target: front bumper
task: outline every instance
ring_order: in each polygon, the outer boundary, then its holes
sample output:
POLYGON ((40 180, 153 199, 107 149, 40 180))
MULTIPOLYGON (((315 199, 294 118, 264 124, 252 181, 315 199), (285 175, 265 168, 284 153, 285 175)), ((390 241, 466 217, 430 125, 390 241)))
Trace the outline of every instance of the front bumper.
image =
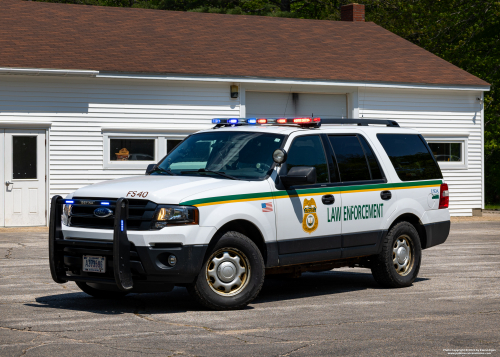
MULTIPOLYGON (((50 217, 49 246, 49 259, 51 272, 53 280, 58 283, 64 283, 68 281, 79 281, 96 284, 110 284, 115 285, 122 291, 138 291, 137 286, 149 286, 148 290, 157 285, 159 290, 163 289, 165 284, 183 284, 192 282, 199 272, 203 263, 207 245, 203 244, 186 245, 183 241, 172 243, 164 242, 152 244, 138 232, 134 232, 135 240, 129 240, 126 224, 128 208, 128 202, 124 197, 117 201, 113 231, 108 231, 100 238, 95 229, 90 235, 85 236, 86 229, 68 230, 63 231, 61 225, 62 205, 66 202, 59 196, 53 196, 50 217), (83 255, 106 256, 106 273, 96 273, 82 272, 83 255), (177 262, 173 267, 168 264, 169 255, 176 255, 177 262)), ((159 233, 155 233, 149 236, 152 240, 158 242, 159 233)))

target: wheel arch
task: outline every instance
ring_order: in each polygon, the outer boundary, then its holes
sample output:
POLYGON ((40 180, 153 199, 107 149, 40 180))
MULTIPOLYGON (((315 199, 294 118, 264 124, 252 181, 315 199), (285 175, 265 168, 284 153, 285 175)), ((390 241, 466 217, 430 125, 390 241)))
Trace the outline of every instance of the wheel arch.
POLYGON ((267 247, 265 241, 264 236, 259 228, 255 224, 250 221, 243 219, 236 219, 226 223, 219 228, 211 239, 208 246, 205 258, 206 259, 219 239, 227 232, 231 231, 235 231, 245 235, 246 236, 255 243, 262 255, 265 264, 267 265, 268 257, 267 247))
POLYGON ((422 249, 425 249, 427 246, 427 236, 425 228, 423 224, 418 216, 412 213, 404 213, 397 217, 391 224, 388 229, 388 232, 396 225, 401 222, 405 221, 413 225, 417 231, 419 235, 422 249))

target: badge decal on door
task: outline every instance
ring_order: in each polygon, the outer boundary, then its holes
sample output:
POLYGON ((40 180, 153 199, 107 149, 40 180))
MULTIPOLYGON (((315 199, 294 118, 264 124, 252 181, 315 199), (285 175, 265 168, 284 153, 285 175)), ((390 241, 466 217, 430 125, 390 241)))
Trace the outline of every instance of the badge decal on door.
POLYGON ((310 234, 316 230, 318 226, 318 219, 316 211, 316 205, 315 201, 312 197, 311 199, 304 199, 303 206, 304 215, 302 223, 302 227, 304 231, 310 234))

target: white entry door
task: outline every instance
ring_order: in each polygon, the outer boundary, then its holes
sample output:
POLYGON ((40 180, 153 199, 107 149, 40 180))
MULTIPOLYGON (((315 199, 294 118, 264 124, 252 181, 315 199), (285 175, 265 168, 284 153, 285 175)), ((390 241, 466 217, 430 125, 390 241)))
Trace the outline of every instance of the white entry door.
POLYGON ((45 183, 46 179, 45 164, 45 130, 17 130, 5 129, 4 140, 4 210, 4 226, 39 226, 46 225, 46 201, 45 183))

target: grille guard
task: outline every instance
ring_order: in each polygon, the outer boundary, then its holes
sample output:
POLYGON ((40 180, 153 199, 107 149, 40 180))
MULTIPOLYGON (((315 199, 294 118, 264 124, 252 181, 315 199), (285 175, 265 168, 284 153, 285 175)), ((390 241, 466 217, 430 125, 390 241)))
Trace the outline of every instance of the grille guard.
POLYGON ((66 202, 61 196, 57 195, 52 197, 50 214, 49 235, 49 259, 50 269, 53 280, 57 283, 62 284, 71 281, 77 281, 108 284, 114 284, 122 291, 130 291, 133 287, 133 281, 131 272, 130 257, 130 244, 127 234, 127 221, 129 209, 129 201, 125 198, 119 198, 116 203, 113 236, 113 263, 114 279, 93 277, 73 276, 67 276, 64 264, 64 253, 63 248, 68 245, 63 236, 61 224, 62 206, 66 202))

